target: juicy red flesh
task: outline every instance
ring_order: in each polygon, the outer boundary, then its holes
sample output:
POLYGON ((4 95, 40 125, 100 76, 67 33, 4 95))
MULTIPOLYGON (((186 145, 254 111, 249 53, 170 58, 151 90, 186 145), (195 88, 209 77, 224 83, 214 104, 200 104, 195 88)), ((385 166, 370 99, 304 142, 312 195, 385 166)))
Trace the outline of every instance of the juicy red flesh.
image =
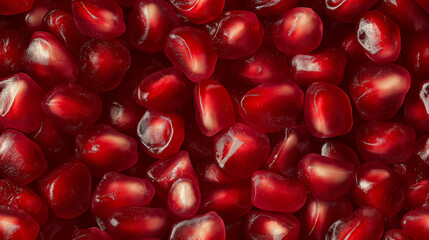
POLYGON ((91 191, 91 176, 87 167, 82 163, 75 160, 71 160, 46 174, 38 180, 37 185, 39 194, 46 202, 50 208, 50 209, 58 218, 70 219, 78 217, 87 211, 90 205, 91 191))
POLYGON ((8 0, 0 0, 0 240, 173 240, 189 239, 212 240, 340 240, 426 240, 428 235, 429 181, 429 0, 8 0))

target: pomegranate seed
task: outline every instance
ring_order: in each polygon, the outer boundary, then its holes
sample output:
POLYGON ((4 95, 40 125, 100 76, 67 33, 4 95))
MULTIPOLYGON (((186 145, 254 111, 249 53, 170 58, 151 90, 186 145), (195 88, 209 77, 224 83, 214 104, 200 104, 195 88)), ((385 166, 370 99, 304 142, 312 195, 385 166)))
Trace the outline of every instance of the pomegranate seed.
POLYGON ((101 116, 100 121, 109 125, 115 129, 121 132, 130 136, 135 137, 136 133, 137 126, 139 122, 145 111, 145 109, 136 103, 131 96, 123 96, 115 91, 110 93, 103 96, 103 102, 102 104, 103 108, 101 116))
POLYGON ((140 140, 140 144, 146 154, 154 158, 159 159, 169 157, 177 153, 181 146, 184 139, 184 126, 183 119, 179 115, 172 113, 165 113, 149 110, 148 109, 139 122, 137 129, 137 134, 140 140))
POLYGON ((312 195, 318 199, 323 200, 336 200, 348 192, 352 185, 355 171, 355 167, 352 163, 345 161, 341 161, 327 157, 322 156, 318 154, 310 153, 303 157, 299 163, 297 169, 299 179, 306 184, 312 195))
POLYGON ((19 73, 0 79, 0 109, 1 113, 0 118, 0 122, 3 126, 17 129, 24 132, 34 132, 40 125, 42 116, 41 109, 39 104, 45 92, 34 81, 31 77, 23 73, 19 73))
POLYGON ((8 0, 1 0, 0 3, 0 15, 14 15, 16 14, 25 12, 31 9, 33 5, 34 1, 35 0, 20 0, 12 1, 12 2, 8 0))
POLYGON ((334 141, 329 141, 325 143, 324 143, 322 147, 321 148, 321 155, 329 158, 336 159, 336 160, 349 162, 353 164, 357 167, 360 165, 359 159, 353 149, 343 143, 334 141))
POLYGON ((72 240, 112 240, 112 239, 107 233, 100 229, 93 227, 86 229, 81 229, 77 231, 75 231, 71 239, 72 240))
POLYGON ((20 21, 21 19, 22 24, 28 33, 33 33, 36 31, 41 31, 43 27, 42 25, 43 23, 44 17, 53 9, 57 7, 55 2, 51 0, 37 0, 31 9, 20 16, 20 21))
POLYGON ((158 208, 134 207, 124 207, 116 210, 111 214, 107 220, 107 232, 115 239, 143 239, 147 237, 156 237, 160 238, 166 235, 170 226, 170 221, 166 210, 158 208))
POLYGON ((189 154, 185 151, 180 151, 169 158, 165 158, 157 161, 148 167, 147 173, 147 177, 152 183, 154 185, 158 195, 162 197, 166 197, 171 187, 178 179, 183 178, 187 178, 191 179, 195 184, 197 181, 197 177, 195 172, 192 166, 189 158, 189 154))
POLYGON ((294 7, 298 4, 298 0, 281 0, 273 2, 269 0, 246 0, 247 6, 251 8, 252 10, 253 11, 259 15, 264 16, 279 15, 294 7))
POLYGON ((202 24, 210 21, 214 19, 221 14, 225 4, 225 0, 169 0, 170 4, 181 14, 195 24, 202 24))
POLYGON ((211 161, 203 162, 204 161, 199 161, 195 163, 196 172, 199 177, 201 181, 205 181, 210 183, 214 183, 225 184, 233 183, 237 180, 236 179, 227 175, 223 173, 219 166, 215 163, 211 161))
POLYGON ((171 30, 179 25, 179 21, 172 7, 167 2, 160 0, 140 0, 136 2, 132 11, 128 17, 128 27, 130 40, 134 47, 142 51, 149 53, 153 53, 162 50, 164 47, 167 36, 171 30))
POLYGON ((234 74, 241 78, 243 78, 253 83, 260 84, 264 83, 282 81, 285 79, 289 79, 290 74, 289 69, 284 66, 288 61, 287 56, 278 50, 273 46, 269 44, 262 44, 262 46, 257 50, 255 54, 235 60, 231 62, 231 68, 234 74))
POLYGON ((42 151, 38 145, 30 140, 22 133, 11 129, 7 129, 2 132, 0 136, 0 174, 5 177, 11 180, 18 185, 25 185, 30 183, 41 176, 46 170, 48 166, 48 163, 45 158, 42 151))
POLYGON ((47 206, 43 201, 31 188, 24 186, 25 187, 20 187, 16 185, 8 179, 2 179, 0 182, 0 204, 7 205, 22 209, 31 215, 33 219, 37 221, 41 225, 45 223, 47 219, 48 215, 48 210, 47 206))
POLYGON ((62 85, 64 86, 59 86, 53 89, 46 95, 42 101, 42 109, 46 116, 61 130, 70 135, 75 135, 81 131, 88 128, 96 122, 101 113, 101 100, 99 96, 76 85, 62 85))
POLYGON ((333 137, 347 134, 351 129, 353 124, 352 111, 350 101, 347 95, 339 88, 333 84, 322 82, 317 82, 310 85, 305 93, 304 104, 304 113, 305 123, 308 130, 313 136, 321 138, 333 137))
MULTIPOLYGON (((21 27, 17 25, 12 21, 8 19, 4 19, 0 18, 0 77, 4 77, 18 72, 22 69, 21 62, 21 56, 27 45, 27 39, 26 33, 21 27)), ((4 9, 1 6, 0 9, 4 9)))
POLYGON ((416 2, 422 7, 426 10, 425 11, 429 13, 429 2, 426 0, 415 0, 415 2, 416 2))
POLYGON ((300 224, 297 218, 291 214, 283 213, 276 213, 266 212, 258 210, 253 210, 248 213, 245 228, 247 239, 261 239, 262 237, 268 239, 299 240, 300 228, 300 224))
POLYGON ((0 234, 3 239, 16 239, 29 240, 36 239, 39 231, 39 225, 29 214, 24 211, 11 206, 0 205, 0 214, 1 218, 0 227, 0 234))
POLYGON ((404 106, 404 118, 407 123, 411 126, 417 129, 425 132, 429 132, 429 80, 421 83, 417 91, 411 91, 408 95, 405 101, 404 106))
POLYGON ((180 108, 184 103, 186 99, 188 91, 187 79, 186 76, 174 67, 170 67, 158 71, 144 78, 137 87, 134 94, 134 98, 138 104, 139 104, 150 109, 164 111, 171 111, 180 108))
POLYGON ((262 43, 264 32, 264 27, 259 21, 255 13, 248 11, 235 10, 223 13, 220 17, 205 26, 211 36, 215 50, 221 59, 236 59, 254 54, 261 45, 262 43))
POLYGON ((391 169, 397 174, 400 180, 402 185, 406 188, 424 179, 429 179, 429 176, 427 170, 422 166, 421 162, 417 160, 413 157, 412 157, 404 162, 403 162, 396 164, 391 165, 391 169))
POLYGON ((137 162, 138 158, 137 144, 136 140, 115 130, 108 125, 102 124, 98 124, 89 128, 77 135, 75 139, 76 151, 76 156, 87 165, 93 175, 101 177, 106 173, 112 171, 122 171, 128 169, 137 162))
POLYGON ((268 137, 263 133, 261 133, 241 123, 235 123, 233 126, 215 136, 214 140, 215 150, 215 160, 223 172, 228 175, 238 178, 249 178, 253 173, 255 171, 261 167, 269 153, 269 146, 270 146, 268 137))
POLYGON ((426 80, 427 76, 429 72, 428 68, 429 66, 429 55, 428 51, 429 47, 429 34, 420 34, 410 39, 407 44, 407 42, 405 42, 406 51, 403 51, 404 57, 404 62, 412 74, 418 78, 422 78, 422 80, 426 80))
POLYGON ((232 223, 236 221, 241 217, 247 213, 252 207, 252 203, 250 201, 250 183, 247 181, 235 181, 234 183, 228 184, 222 184, 224 185, 206 183, 201 185, 201 193, 202 197, 200 206, 199 213, 206 213, 211 211, 215 211, 224 221, 228 223, 232 223))
POLYGON ((357 26, 357 37, 358 41, 365 52, 368 58, 377 63, 389 63, 397 60, 399 56, 401 48, 401 39, 399 29, 396 23, 380 12, 376 10, 371 10, 373 11, 366 12, 360 19, 357 26))
POLYGON ((209 35, 203 31, 199 29, 191 27, 179 27, 172 30, 167 37, 165 48, 165 54, 175 67, 186 75, 191 81, 196 82, 208 78, 213 74, 217 59, 218 58, 209 35))
POLYGON ((262 84, 245 93, 240 102, 240 114, 242 118, 249 126, 264 132, 272 132, 281 130, 295 125, 296 120, 302 109, 304 98, 304 94, 297 84, 291 81, 285 81, 287 82, 282 82, 262 84))
POLYGON ((196 121, 202 133, 208 136, 213 136, 222 130, 234 124, 235 120, 235 115, 233 105, 230 97, 226 89, 218 82, 211 80, 202 80, 195 85, 194 92, 194 100, 196 117, 196 121))
POLYGON ((289 55, 302 54, 308 53, 316 49, 321 43, 323 32, 323 27, 321 19, 316 12, 309 8, 297 7, 299 8, 294 8, 288 11, 276 22, 272 33, 275 44, 279 50, 289 55))
POLYGON ((411 83, 411 79, 410 75, 406 69, 398 65, 394 64, 379 65, 374 63, 367 63, 360 66, 350 82, 349 90, 351 98, 358 110, 361 117, 366 120, 387 120, 393 117, 400 108, 402 106, 405 96, 410 88, 411 83))
POLYGON ((397 214, 401 209, 403 205, 405 197, 404 192, 395 175, 390 169, 381 163, 377 162, 368 162, 358 167, 356 173, 356 179, 351 192, 351 199, 359 205, 362 206, 371 206, 378 210, 382 215, 390 218, 397 214))
POLYGON ((424 135, 417 141, 416 146, 416 155, 418 160, 428 169, 429 169, 429 135, 424 135))
POLYGON ((64 164, 46 174, 37 180, 38 191, 41 196, 46 202, 54 214, 59 218, 70 219, 75 218, 85 213, 89 207, 91 199, 91 176, 87 167, 82 163, 76 160, 72 160, 64 164))
POLYGON ((295 212, 302 208, 307 198, 307 190, 302 182, 292 178, 290 179, 277 174, 261 170, 254 173, 252 177, 251 200, 253 205, 258 208, 263 210, 287 213, 295 212))
POLYGON ((364 161, 379 161, 386 164, 392 164, 402 162, 408 159, 412 154, 414 148, 416 135, 415 131, 410 127, 401 123, 385 122, 370 122, 363 125, 357 130, 356 137, 356 146, 359 153, 364 161))
POLYGON ((80 51, 79 64, 80 70, 77 83, 87 89, 97 92, 104 92, 112 90, 117 87, 122 80, 123 77, 129 68, 131 63, 131 57, 128 50, 116 40, 104 40, 94 39, 85 43, 82 47, 80 51))
POLYGON ((425 206, 429 206, 429 180, 422 180, 408 187, 405 197, 405 201, 404 208, 411 210, 412 210, 425 206))
POLYGON ((325 0, 325 11, 327 15, 334 19, 338 21, 345 22, 355 22, 367 11, 376 3, 379 1, 377 0, 325 0))
POLYGON ((29 45, 23 54, 22 63, 24 70, 29 74, 34 77, 37 82, 45 89, 50 89, 58 85, 63 84, 73 83, 76 81, 78 72, 78 66, 74 58, 62 44, 54 36, 47 32, 38 31, 33 34, 29 45))
POLYGON ((210 240, 225 240, 225 235, 226 235, 224 223, 222 219, 214 212, 209 212, 209 213, 202 215, 197 216, 191 219, 182 221, 177 223, 173 225, 169 238, 171 240, 191 239, 210 240))
POLYGON ((376 209, 369 207, 363 207, 354 211, 353 215, 339 220, 332 224, 329 229, 325 239, 348 239, 352 240, 363 239, 380 239, 383 233, 383 229, 384 225, 382 216, 376 209))
POLYGON ((81 222, 78 218, 72 219, 62 219, 54 217, 51 213, 47 223, 41 226, 39 234, 39 238, 42 239, 49 239, 56 240, 67 239, 71 239, 72 236, 75 231, 79 230, 79 226, 77 226, 81 224, 81 222))
POLYGON ((201 199, 201 195, 198 183, 196 183, 194 179, 186 178, 180 178, 175 181, 171 187, 167 197, 167 202, 168 210, 175 216, 179 218, 190 218, 194 216, 197 212, 200 205, 201 199))
POLYGON ((398 24, 401 30, 413 32, 426 32, 429 28, 429 16, 415 1, 409 0, 398 0, 394 1, 388 0, 382 0, 377 9, 378 10, 386 15, 396 23, 398 24))
POLYGON ((155 194, 155 190, 148 180, 140 178, 126 176, 122 174, 113 172, 109 172, 104 175, 93 194, 91 206, 91 211, 98 217, 105 219, 113 212, 117 209, 124 207, 141 207, 148 206, 155 194))
POLYGON ((343 198, 338 199, 334 201, 327 201, 319 200, 313 197, 309 197, 300 214, 301 230, 301 237, 305 239, 311 240, 315 240, 324 239, 327 232, 330 226, 336 221, 342 218, 348 217, 353 214, 353 207, 347 199, 343 198))
POLYGON ((413 240, 405 234, 402 230, 398 229, 392 229, 388 231, 387 231, 384 236, 383 240, 413 240))
POLYGON ((309 85, 315 82, 327 82, 336 85, 340 84, 343 80, 345 67, 347 62, 347 55, 343 50, 337 49, 331 48, 333 49, 328 49, 315 53, 296 55, 291 59, 291 68, 292 76, 294 81, 301 85, 309 85))
POLYGON ((78 30, 75 25, 72 14, 68 12, 58 9, 53 9, 44 17, 43 22, 43 30, 50 32, 54 36, 73 54, 79 51, 80 48, 84 42, 85 38, 78 30))
POLYGON ((273 149, 270 154, 264 166, 265 169, 272 172, 287 176, 293 175, 300 160, 303 156, 309 152, 310 136, 304 125, 299 125, 294 127, 285 129, 283 139, 278 142, 273 149))
POLYGON ((71 0, 71 4, 73 13, 73 17, 77 28, 83 34, 94 38, 111 39, 115 38, 123 34, 126 28, 123 18, 123 12, 119 5, 113 0, 71 0))
POLYGON ((413 240, 422 240, 426 239, 429 232, 429 231, 426 226, 427 226, 427 222, 429 217, 429 208, 425 207, 423 207, 411 211, 406 214, 405 215, 402 220, 402 228, 406 235, 410 236, 413 240))

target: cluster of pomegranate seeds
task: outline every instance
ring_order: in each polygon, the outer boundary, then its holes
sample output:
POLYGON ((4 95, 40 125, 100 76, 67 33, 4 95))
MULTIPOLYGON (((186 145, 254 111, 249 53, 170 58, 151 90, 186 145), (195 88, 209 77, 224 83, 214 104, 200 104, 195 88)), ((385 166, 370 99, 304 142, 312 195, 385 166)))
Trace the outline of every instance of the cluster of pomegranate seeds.
POLYGON ((429 1, 425 0, 0 0, 0 240, 353 240, 429 240, 429 1))

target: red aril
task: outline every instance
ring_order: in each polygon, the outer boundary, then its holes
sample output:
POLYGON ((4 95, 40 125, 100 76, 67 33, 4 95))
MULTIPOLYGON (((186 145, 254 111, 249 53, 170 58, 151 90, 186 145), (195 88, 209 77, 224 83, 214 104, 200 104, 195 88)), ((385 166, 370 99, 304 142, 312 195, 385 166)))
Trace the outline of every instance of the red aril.
POLYGON ((46 94, 41 103, 42 109, 45 115, 61 130, 67 134, 74 135, 78 134, 82 130, 86 129, 95 123, 101 114, 101 100, 99 96, 82 88, 82 87, 75 85, 63 85, 55 88, 46 94))
POLYGON ((95 38, 106 39, 112 39, 118 37, 124 33, 126 28, 123 17, 123 12, 119 5, 113 0, 72 0, 71 3, 75 25, 82 34, 95 38))
POLYGON ((429 80, 428 80, 421 83, 419 87, 415 89, 412 89, 405 100, 404 107, 404 112, 403 116, 406 123, 418 130, 425 132, 429 132, 429 80))
POLYGON ((396 64, 389 64, 381 65, 374 63, 364 63, 366 64, 360 65, 350 81, 349 90, 350 97, 354 103, 361 117, 366 120, 377 120, 381 121, 390 119, 395 115, 402 105, 406 95, 411 85, 411 79, 410 75, 406 69, 396 64))
POLYGON ((76 155, 79 159, 87 165, 93 175, 101 177, 107 172, 114 171, 118 172, 126 170, 136 163, 138 159, 138 145, 135 139, 119 132, 108 125, 102 124, 98 124, 89 128, 77 135, 75 139, 76 155))
POLYGON ((171 220, 169 219, 167 211, 163 209, 157 208, 135 207, 124 207, 116 210, 111 214, 107 220, 107 231, 113 239, 143 239, 147 237, 156 237, 160 238, 167 235, 171 220))
POLYGON ((318 14, 309 8, 297 7, 299 8, 294 8, 286 12, 275 24, 272 31, 273 38, 276 45, 279 50, 289 55, 303 54, 308 53, 316 49, 321 43, 323 32, 323 27, 322 22, 318 14))
POLYGON ((354 211, 353 215, 343 218, 333 223, 329 229, 326 235, 325 239, 346 239, 350 240, 371 239, 379 239, 382 237, 384 225, 382 216, 376 209, 369 207, 363 207, 354 211))
POLYGON ((300 223, 296 217, 290 214, 286 213, 274 213, 257 210, 253 210, 248 213, 247 216, 245 228, 247 239, 259 239, 263 238, 270 239, 295 240, 299 240, 300 228, 300 223))
POLYGON ((159 160, 154 163, 148 167, 147 172, 147 178, 151 181, 154 186, 156 190, 158 195, 165 199, 172 185, 180 178, 190 178, 195 184, 198 180, 196 174, 193 168, 189 158, 189 154, 185 151, 180 151, 174 155, 170 157, 159 160))
POLYGON ((419 5, 425 9, 425 11, 429 13, 429 1, 425 0, 415 0, 419 5))
POLYGON ((99 228, 91 227, 92 228, 85 229, 81 229, 74 232, 72 237, 71 240, 112 240, 112 239, 107 233, 100 229, 99 228))
POLYGON ((418 139, 418 140, 416 144, 416 159, 420 161, 426 169, 429 169, 429 135, 425 135, 418 139))
POLYGON ((351 130, 353 123, 351 104, 349 98, 343 90, 333 84, 322 82, 317 82, 310 85, 307 89, 304 100, 304 118, 307 129, 314 136, 320 138, 325 138, 338 136, 347 134, 351 130))
POLYGON ((246 0, 247 6, 251 8, 252 10, 253 11, 259 15, 264 16, 279 15, 294 7, 298 4, 298 0, 282 0, 274 1, 274 2, 270 0, 246 0))
POLYGON ((210 21, 214 19, 221 14, 225 4, 225 0, 169 0, 170 4, 181 14, 195 24, 202 24, 210 21))
POLYGON ((307 190, 304 184, 296 179, 292 178, 287 178, 277 174, 261 170, 254 173, 251 180, 252 184, 251 191, 251 201, 254 206, 265 211, 271 211, 287 213, 295 212, 302 208, 307 198, 307 190))
POLYGON ((340 49, 331 48, 325 50, 319 51, 315 53, 303 54, 295 55, 291 60, 290 66, 293 80, 299 84, 306 86, 311 84, 315 82, 327 82, 336 85, 340 84, 342 81, 344 76, 344 72, 347 62, 347 56, 345 52, 340 49))
POLYGON ((11 206, 0 205, 0 234, 3 239, 20 240, 31 240, 35 239, 38 235, 39 229, 39 225, 29 214, 24 211, 11 206))
POLYGON ((33 5, 34 1, 35 0, 19 0, 13 1, 5 0, 1 0, 0 3, 0 15, 14 15, 16 14, 25 12, 31 9, 33 5))
POLYGON ((128 22, 127 26, 129 33, 129 38, 132 45, 143 52, 152 53, 162 50, 164 47, 166 38, 171 30, 179 25, 179 21, 173 9, 166 1, 160 0, 138 0, 135 4, 128 18, 128 22))
POLYGON ((54 9, 48 13, 43 20, 43 30, 50 32, 54 36, 73 54, 77 55, 81 47, 84 42, 85 38, 78 30, 75 25, 72 14, 66 11, 59 9, 54 9))
POLYGON ((341 161, 345 161, 354 164, 356 168, 357 167, 361 164, 358 157, 353 149, 347 145, 343 143, 335 141, 329 141, 327 142, 326 142, 322 145, 320 154, 327 157, 341 161))
POLYGON ((427 207, 423 207, 411 211, 404 215, 403 219, 402 220, 402 228, 406 235, 410 236, 413 240, 425 240, 427 237, 429 233, 429 229, 427 228, 427 224, 429 217, 429 208, 427 207))
POLYGON ((155 190, 148 180, 141 178, 127 176, 119 173, 110 172, 105 174, 97 186, 93 194, 91 206, 91 212, 102 219, 106 219, 114 210, 124 207, 141 207, 148 206, 155 194, 155 190))
POLYGON ((134 93, 134 99, 139 104, 150 109, 164 111, 171 111, 180 108, 184 103, 188 94, 188 81, 185 75, 174 67, 169 67, 155 72, 146 77, 141 80, 134 93))
POLYGON ((269 153, 269 147, 270 145, 268 137, 264 134, 241 123, 235 123, 233 126, 225 130, 214 137, 215 161, 224 173, 230 176, 238 178, 248 178, 257 170, 261 167, 269 153))
POLYGON ((369 122, 362 125, 356 132, 356 147, 360 155, 364 161, 378 161, 387 164, 392 164, 402 162, 408 159, 412 155, 415 143, 416 133, 411 127, 400 123, 388 122, 369 122))
POLYGON ((209 213, 202 215, 197 216, 193 218, 179 222, 173 225, 170 233, 169 240, 193 239, 206 240, 225 240, 225 228, 223 220, 214 212, 209 212, 209 213))
POLYGON ((323 200, 335 200, 347 193, 352 186, 355 173, 355 169, 354 164, 346 161, 343 161, 322 156, 314 153, 311 153, 304 156, 300 161, 297 168, 298 177, 307 187, 312 195, 318 199, 323 200))
POLYGON ((252 204, 250 200, 250 183, 247 181, 236 181, 229 184, 223 184, 201 183, 201 202, 200 206, 199 213, 206 213, 212 211, 216 212, 226 223, 232 223, 236 221, 245 214, 252 208, 252 204))
POLYGON ((31 188, 27 186, 21 187, 16 185, 8 179, 2 179, 0 182, 0 205, 7 205, 22 209, 32 216, 32 218, 38 222, 41 225, 45 224, 48 216, 48 209, 46 204, 31 188))
POLYGON ((91 176, 87 167, 82 163, 73 159, 68 162, 49 172, 42 177, 38 179, 37 183, 38 191, 41 196, 46 202, 50 208, 50 209, 57 217, 67 219, 75 218, 85 213, 89 209, 91 198, 91 176))
POLYGON ((291 81, 283 81, 285 82, 268 83, 260 85, 245 93, 243 97, 241 98, 239 111, 242 118, 249 126, 254 128, 263 132, 272 132, 281 130, 296 125, 296 120, 302 109, 304 98, 304 94, 297 84, 291 81))
POLYGON ((298 125, 294 127, 287 128, 283 131, 284 133, 284 137, 274 147, 265 163, 264 168, 265 169, 272 172, 287 176, 292 176, 295 172, 298 163, 303 156, 309 152, 310 139, 310 135, 306 129, 304 125, 298 125))
POLYGON ((18 185, 25 185, 31 183, 42 175, 48 167, 48 163, 45 158, 42 151, 38 145, 30 140, 22 133, 12 129, 7 129, 2 132, 0 136, 0 174, 4 177, 8 178, 18 185))
POLYGON ((360 206, 371 206, 378 210, 383 216, 391 218, 397 214, 403 207, 405 196, 403 189, 393 171, 381 163, 377 162, 370 162, 363 164, 357 168, 355 182, 351 191, 351 199, 360 206))
POLYGON ((216 53, 209 35, 203 31, 199 29, 191 27, 179 27, 172 30, 167 37, 165 48, 164 50, 165 54, 175 67, 186 75, 191 81, 196 82, 208 78, 213 74, 218 56, 216 53))
POLYGON ((404 231, 403 231, 399 229, 392 229, 388 231, 384 234, 384 236, 383 240, 413 240, 405 234, 404 231))
POLYGON ((145 152, 145 153, 154 158, 160 159, 172 156, 178 152, 184 140, 184 123, 182 118, 178 115, 174 113, 165 113, 151 110, 147 110, 141 119, 137 127, 137 133, 140 145, 145 152))
POLYGON ((194 107, 196 115, 196 122, 202 133, 208 136, 212 136, 216 134, 220 131, 234 124, 235 120, 235 115, 233 105, 230 97, 227 91, 220 83, 213 80, 202 80, 195 85, 194 90, 194 107))
POLYGON ((116 40, 105 40, 93 39, 83 44, 79 54, 79 67, 80 69, 77 82, 78 84, 87 89, 96 92, 106 92, 115 89, 122 80, 123 77, 129 68, 131 63, 131 57, 128 49, 116 40))
POLYGON ((373 61, 381 64, 393 62, 398 59, 401 49, 401 38, 399 28, 396 23, 380 12, 376 10, 368 11, 362 16, 357 24, 357 39, 369 59, 373 61))
POLYGON ((32 8, 28 11, 20 15, 21 24, 24 26, 25 30, 29 33, 33 33, 36 31, 40 31, 44 28, 42 26, 44 18, 52 9, 57 8, 57 3, 56 5, 55 1, 49 0, 36 0, 32 8))
POLYGON ((0 77, 4 77, 18 72, 22 69, 21 60, 21 56, 27 45, 27 35, 25 31, 11 20, 6 18, 0 18, 0 77))
POLYGON ((200 206, 201 198, 201 194, 199 188, 198 182, 195 182, 195 179, 187 178, 180 178, 175 181, 171 187, 167 197, 167 206, 169 211, 175 216, 181 219, 185 219, 193 217, 197 212, 200 206))
POLYGON ((429 180, 425 179, 418 182, 408 187, 407 191, 406 191, 404 208, 409 210, 413 210, 421 207, 428 206, 429 206, 429 180))
POLYGON ((38 31, 33 34, 30 42, 22 57, 22 64, 24 71, 32 76, 36 81, 39 84, 46 89, 50 89, 61 84, 71 84, 76 81, 79 69, 76 61, 66 48, 51 34, 47 32, 38 31))
POLYGON ((0 123, 6 127, 17 129, 23 132, 32 132, 37 130, 41 123, 42 114, 40 106, 40 102, 45 94, 44 90, 35 83, 33 79, 24 73, 19 73, 0 79, 0 123))
POLYGON ((341 198, 334 201, 323 201, 313 197, 309 197, 306 203, 302 209, 300 213, 301 233, 301 238, 309 240, 318 240, 325 239, 325 236, 330 226, 336 221, 342 218, 348 217, 353 214, 353 207, 349 201, 345 198, 341 198))
POLYGON ((264 28, 254 12, 237 10, 224 13, 219 17, 205 26, 212 39, 215 50, 221 59, 236 59, 254 54, 261 45, 262 43, 264 32, 264 28))
POLYGON ((359 18, 363 14, 371 8, 374 4, 378 2, 378 0, 325 0, 325 11, 327 15, 333 18, 338 21, 345 22, 356 22, 359 18))

